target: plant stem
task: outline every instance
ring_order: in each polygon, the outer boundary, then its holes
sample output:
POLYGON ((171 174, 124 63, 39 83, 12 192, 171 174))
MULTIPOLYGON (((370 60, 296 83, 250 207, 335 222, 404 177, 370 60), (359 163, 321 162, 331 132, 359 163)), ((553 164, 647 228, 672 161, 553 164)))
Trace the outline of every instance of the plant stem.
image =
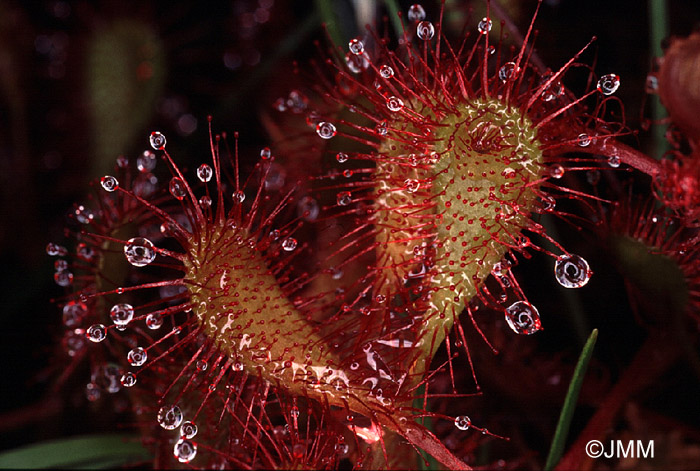
POLYGON ((586 147, 582 147, 574 145, 567 145, 563 147, 563 151, 582 153, 596 154, 607 156, 618 156, 622 162, 634 168, 655 178, 662 174, 663 171, 660 163, 656 160, 637 150, 618 141, 610 140, 604 143, 597 140, 586 147))

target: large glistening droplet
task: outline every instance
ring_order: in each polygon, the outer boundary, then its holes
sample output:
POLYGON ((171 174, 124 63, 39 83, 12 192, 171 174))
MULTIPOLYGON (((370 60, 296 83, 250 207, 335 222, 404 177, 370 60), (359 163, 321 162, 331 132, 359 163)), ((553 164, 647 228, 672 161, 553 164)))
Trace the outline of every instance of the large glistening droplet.
POLYGON ((186 421, 182 423, 180 431, 181 436, 186 439, 190 439, 197 435, 198 429, 197 425, 191 421, 186 421))
POLYGON ((426 41, 430 40, 434 37, 435 31, 434 25, 428 21, 421 21, 417 26, 417 34, 419 38, 426 41))
POLYGON ((587 284, 592 274, 592 273, 586 260, 578 255, 572 254, 561 256, 556 260, 554 270, 557 281, 563 286, 567 288, 578 288, 587 284))
POLYGON ((112 192, 116 190, 119 186, 119 182, 118 181, 115 177, 108 175, 105 176, 101 178, 101 185, 105 191, 112 192))
POLYGON ((146 362, 148 357, 147 352, 143 347, 136 347, 128 352, 127 357, 128 362, 132 366, 142 366, 146 362))
POLYGON ((162 150, 165 146, 167 141, 165 137, 162 133, 158 132, 152 132, 149 138, 151 146, 156 150, 162 150))
POLYGON ((539 313, 536 308, 529 303, 524 301, 517 301, 505 310, 505 318, 510 328, 515 332, 519 334, 529 335, 541 330, 541 323, 539 313))
POLYGON ((613 94, 619 88, 620 84, 620 79, 618 75, 614 74, 608 74, 601 77, 600 78, 597 83, 597 89, 604 95, 608 96, 613 94))
POLYGON ((213 171, 211 167, 206 164, 202 164, 198 167, 197 171, 197 175, 198 179, 202 182, 209 182, 211 179, 213 175, 213 171))
POLYGON ((492 21, 490 18, 484 17, 478 24, 478 30, 480 34, 485 34, 491 31, 492 27, 492 21))
POLYGON ((361 55, 364 51, 364 45, 362 41, 356 38, 349 41, 349 48, 350 52, 356 55, 361 55))
POLYGON ((92 342, 98 343, 103 341, 106 337, 106 327, 102 324, 93 324, 87 329, 86 334, 87 338, 92 342))
POLYGON ((120 382, 122 386, 128 388, 132 387, 136 384, 137 380, 136 376, 131 372, 127 372, 121 376, 120 382))
POLYGON ((179 200, 183 200, 186 194, 186 188, 185 184, 181 179, 177 177, 173 177, 170 181, 169 186, 169 191, 175 198, 179 200))
POLYGON ((156 161, 156 156, 153 152, 146 150, 137 158, 137 169, 143 173, 147 173, 151 171, 155 168, 157 160, 156 161))
POLYGON ((388 79, 394 76, 394 71, 392 67, 388 65, 385 64, 380 67, 380 74, 384 79, 388 79))
POLYGON ((197 452, 197 444, 189 439, 184 438, 180 438, 174 445, 173 453, 180 463, 188 463, 193 460, 196 456, 197 452))
POLYGON ((471 421, 469 417, 467 416, 461 415, 463 416, 458 416, 456 417, 454 422, 456 427, 461 430, 468 430, 471 425, 471 421))
POLYGON ((346 191, 343 191, 338 193, 336 199, 337 204, 340 206, 345 206, 349 204, 350 204, 352 197, 351 198, 351 193, 346 191))
POLYGON ((125 303, 121 303, 113 306, 110 311, 110 317, 114 324, 118 326, 125 326, 133 319, 134 311, 133 307, 129 304, 125 303))
POLYGON ((504 82, 508 81, 512 78, 516 68, 516 64, 513 62, 506 62, 499 70, 498 75, 500 80, 504 82))
POLYGON ((157 421, 161 427, 167 430, 172 430, 180 426, 183 420, 183 415, 181 409, 176 405, 168 405, 160 408, 157 415, 157 421))
POLYGON ((297 240, 291 237, 288 237, 290 238, 286 238, 282 243, 282 246, 285 251, 293 251, 297 246, 297 240))
POLYGON ((426 17, 426 12, 421 4, 414 4, 409 7, 407 16, 409 21, 414 22, 418 22, 424 20, 426 17))
POLYGON ((156 256, 156 251, 152 242, 146 238, 138 237, 129 240, 124 247, 124 252, 128 262, 137 267, 142 267, 152 263, 156 256))
POLYGON ((330 139, 335 136, 337 131, 335 127, 332 123, 326 122, 319 122, 316 127, 316 132, 321 138, 326 139, 330 139))

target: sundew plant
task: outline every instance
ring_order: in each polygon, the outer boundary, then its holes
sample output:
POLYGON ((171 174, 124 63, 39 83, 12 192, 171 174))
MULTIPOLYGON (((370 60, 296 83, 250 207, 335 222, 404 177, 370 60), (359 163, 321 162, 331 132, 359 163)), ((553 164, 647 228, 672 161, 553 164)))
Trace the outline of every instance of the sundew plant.
MULTIPOLYGON (((223 96, 227 80, 211 62, 212 43, 201 40, 208 13, 187 13, 187 7, 97 10, 70 1, 51 4, 55 16, 92 29, 83 46, 87 122, 102 158, 91 166, 92 182, 44 247, 52 262, 54 327, 51 363, 39 376, 56 408, 46 418, 71 423, 70 414, 88 414, 77 438, 36 444, 0 455, 8 466, 115 465, 213 469, 682 469, 697 467, 698 443, 699 312, 698 209, 700 186, 697 68, 700 50, 698 34, 670 39, 664 2, 648 2, 650 47, 639 70, 617 66, 605 51, 608 39, 591 34, 550 62, 547 50, 566 27, 555 16, 568 2, 482 2, 318 2, 300 5, 236 1, 220 14, 221 27, 237 30, 217 60, 240 81, 223 96), (227 114, 245 113, 246 124, 229 129, 227 114), (190 91, 168 97, 170 86, 190 91), (299 20, 283 28, 285 17, 299 20)), ((59 74, 57 44, 71 36, 45 35, 50 73, 59 74)), ((18 415, 20 427, 37 422, 43 408, 28 408, 18 415)))

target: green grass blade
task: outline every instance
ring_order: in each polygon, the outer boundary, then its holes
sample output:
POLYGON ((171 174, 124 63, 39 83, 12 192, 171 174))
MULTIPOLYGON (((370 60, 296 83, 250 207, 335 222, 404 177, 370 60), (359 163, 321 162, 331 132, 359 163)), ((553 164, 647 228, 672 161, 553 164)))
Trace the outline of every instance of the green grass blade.
MULTIPOLYGON (((418 451, 422 457, 419 461, 421 471, 438 470, 443 468, 439 462, 431 455, 421 450, 418 451)), ((425 393, 425 385, 421 385, 417 390, 413 402, 413 407, 417 410, 423 409, 423 397, 425 393)), ((423 416, 425 417, 416 418, 416 422, 423 425, 427 429, 432 432, 432 420, 430 416, 423 416)))
POLYGON ((397 38, 402 38, 403 34, 403 28, 399 14, 399 6, 397 0, 384 0, 384 4, 388 11, 388 17, 391 22, 393 28, 397 38))
POLYGON ((560 415, 544 469, 546 471, 552 470, 562 457, 569 429, 582 384, 589 363, 591 358, 598 334, 598 330, 594 329, 591 333, 586 342, 580 355, 571 380, 560 415))
POLYGON ((338 18, 334 11, 332 2, 328 0, 315 0, 315 5, 323 23, 325 24, 329 35, 336 46, 341 46, 347 44, 347 39, 345 39, 341 31, 338 18))
POLYGON ((151 454, 143 447, 139 438, 129 434, 106 434, 83 436, 42 442, 7 451, 0 453, 0 469, 93 469, 112 468, 151 459, 151 454))

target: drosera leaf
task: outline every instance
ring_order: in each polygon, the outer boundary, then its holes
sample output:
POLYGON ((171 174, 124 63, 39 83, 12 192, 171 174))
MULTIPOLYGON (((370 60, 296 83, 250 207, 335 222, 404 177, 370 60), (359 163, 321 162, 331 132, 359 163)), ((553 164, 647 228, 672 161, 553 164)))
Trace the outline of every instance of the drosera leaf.
POLYGON ((551 471, 561 458, 563 454, 565 445, 571 422, 578 398, 585 374, 592 355, 598 334, 598 329, 593 329, 586 342, 580 355, 571 380, 569 386, 560 415, 552 442, 544 468, 545 471, 551 471))
POLYGON ((97 434, 45 441, 0 453, 0 469, 54 469, 58 468, 73 469, 102 469, 118 467, 129 464, 133 464, 152 459, 150 452, 144 448, 139 438, 129 434, 97 434))

